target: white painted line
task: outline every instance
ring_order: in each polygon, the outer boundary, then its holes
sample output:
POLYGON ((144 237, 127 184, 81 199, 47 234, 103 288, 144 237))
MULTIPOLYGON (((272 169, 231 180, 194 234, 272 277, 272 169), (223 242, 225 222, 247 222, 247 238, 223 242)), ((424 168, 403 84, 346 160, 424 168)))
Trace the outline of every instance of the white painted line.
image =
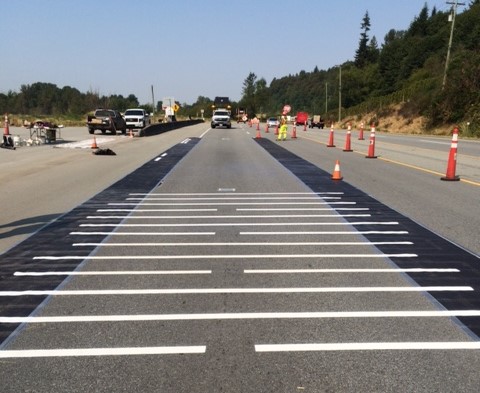
POLYGON ((97 212, 214 212, 219 210, 215 208, 206 208, 204 209, 97 209, 97 212))
POLYGON ((158 157, 153 160, 156 162, 157 162, 161 160, 161 157, 158 157))
POLYGON ((79 231, 75 232, 70 232, 70 235, 78 235, 85 236, 94 235, 117 236, 212 236, 216 234, 215 232, 168 232, 164 233, 160 232, 84 232, 79 231))
POLYGON ((206 346, 174 346, 170 347, 135 347, 113 348, 83 348, 61 349, 25 350, 6 350, 0 351, 0 358, 6 359, 11 358, 28 358, 51 357, 75 357, 98 356, 113 356, 144 355, 186 354, 194 354, 205 353, 206 349, 206 346))
POLYGON ((391 269, 353 268, 352 269, 348 268, 341 269, 245 269, 244 274, 280 274, 313 273, 457 273, 461 270, 453 268, 407 268, 403 269, 399 268, 395 269, 391 269))
POLYGON ((129 195, 142 196, 148 196, 146 195, 155 196, 217 196, 221 195, 228 196, 250 196, 259 195, 263 196, 270 195, 295 195, 293 196, 302 195, 344 195, 344 192, 268 192, 264 193, 258 192, 245 193, 229 192, 218 192, 214 193, 129 193, 129 195))
POLYGON ((315 351, 371 351, 400 350, 453 350, 480 349, 480 342, 381 342, 379 343, 345 343, 313 344, 273 344, 255 345, 256 352, 282 352, 315 351))
POLYGON ((347 214, 343 215, 339 214, 313 214, 309 215, 213 215, 203 216, 199 215, 185 216, 172 215, 156 216, 149 216, 145 215, 133 216, 129 215, 121 216, 108 215, 94 216, 86 216, 87 219, 151 219, 211 219, 254 218, 258 219, 271 218, 331 218, 354 217, 371 217, 371 214, 347 214))
POLYGON ((128 256, 124 255, 112 256, 91 256, 87 255, 83 256, 37 256, 33 257, 33 260, 113 260, 174 260, 185 259, 189 260, 212 259, 261 259, 300 258, 304 259, 309 258, 395 258, 414 258, 418 256, 417 254, 406 253, 390 254, 384 254, 381 253, 377 254, 268 254, 256 255, 252 254, 240 255, 162 255, 134 255, 128 256))
POLYGON ((280 211, 284 212, 289 211, 368 211, 371 209, 367 208, 299 208, 287 207, 283 207, 281 208, 237 208, 236 211, 280 211))
POLYGON ((398 222, 295 222, 291 223, 287 222, 257 223, 189 223, 181 224, 183 223, 161 224, 128 224, 124 223, 112 224, 105 223, 97 224, 80 224, 80 227, 211 227, 234 226, 312 226, 349 226, 372 225, 398 225, 398 222))
POLYGON ((37 290, 15 291, 0 291, 0 297, 35 296, 78 296, 121 295, 158 295, 181 294, 250 294, 293 293, 357 293, 394 292, 450 292, 473 291, 473 288, 468 286, 428 286, 424 287, 313 287, 257 288, 190 288, 168 289, 122 289, 80 290, 37 290))
POLYGON ((252 232, 239 232, 240 235, 253 235, 257 236, 270 235, 360 235, 376 234, 387 235, 393 235, 408 234, 408 231, 302 231, 294 232, 296 231, 282 232, 258 232, 260 231, 252 232))
POLYGON ((198 242, 189 243, 185 242, 179 243, 154 243, 150 242, 138 243, 73 243, 72 246, 77 247, 83 246, 92 247, 102 246, 103 247, 183 247, 192 246, 199 247, 203 246, 214 247, 245 246, 360 246, 383 245, 412 245, 413 243, 409 241, 387 242, 371 242, 365 241, 363 242, 228 242, 224 243, 216 242, 206 242, 202 243, 198 242))
MULTIPOLYGON (((294 203, 296 205, 355 205, 357 202, 335 202, 331 202, 200 202, 196 203, 192 202, 184 203, 171 203, 149 202, 141 202, 141 206, 211 206, 254 205, 260 206, 265 205, 276 205, 274 206, 282 205, 286 205, 290 206, 294 203)), ((116 202, 112 202, 107 204, 110 206, 138 206, 140 203, 116 202)))
POLYGON ((72 323, 95 322, 120 322, 143 321, 181 321, 204 320, 250 320, 273 319, 330 319, 353 318, 421 318, 454 317, 476 317, 480 316, 480 310, 444 310, 422 311, 410 311, 374 311, 330 312, 289 312, 245 313, 221 313, 167 314, 143 314, 113 315, 48 316, 10 317, 0 317, 0 323, 9 323, 13 324, 28 323, 72 323))
POLYGON ((164 157, 168 155, 168 153, 164 152, 166 153, 161 154, 160 157, 164 157))
POLYGON ((234 197, 201 197, 197 198, 181 197, 167 197, 163 198, 159 197, 151 197, 149 193, 149 195, 142 197, 130 197, 125 200, 134 201, 132 200, 147 201, 189 201, 212 200, 276 200, 292 200, 292 203, 294 203, 298 200, 320 200, 318 199, 327 200, 338 200, 342 199, 341 197, 325 196, 299 197, 234 197))
POLYGON ((140 271, 137 270, 133 271, 58 271, 36 272, 24 272, 18 271, 14 273, 14 276, 71 276, 88 276, 111 275, 193 275, 210 274, 213 272, 210 270, 166 270, 162 271, 158 270, 140 271))

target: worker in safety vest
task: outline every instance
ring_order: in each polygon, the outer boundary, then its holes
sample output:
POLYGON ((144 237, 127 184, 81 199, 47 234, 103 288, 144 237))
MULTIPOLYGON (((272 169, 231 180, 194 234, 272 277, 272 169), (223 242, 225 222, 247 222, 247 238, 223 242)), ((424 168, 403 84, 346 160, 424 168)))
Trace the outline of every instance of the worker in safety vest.
POLYGON ((278 141, 283 140, 285 141, 287 137, 287 128, 288 128, 285 117, 282 117, 281 121, 281 125, 279 129, 278 141))

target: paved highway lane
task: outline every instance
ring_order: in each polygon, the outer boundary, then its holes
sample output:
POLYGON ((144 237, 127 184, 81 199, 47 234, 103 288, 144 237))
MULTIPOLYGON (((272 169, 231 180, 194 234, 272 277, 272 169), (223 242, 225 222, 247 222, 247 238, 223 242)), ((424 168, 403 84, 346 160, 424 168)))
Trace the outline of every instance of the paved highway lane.
MULTIPOLYGON (((2 256, 0 299, 2 332, 18 328, 1 346, 1 377, 12 382, 6 391, 190 391, 194 392, 389 391, 478 391, 479 339, 461 321, 474 329, 479 321, 477 256, 459 249, 369 196, 371 190, 351 187, 349 170, 361 165, 352 157, 343 182, 335 183, 329 179, 334 151, 304 139, 273 143, 271 135, 257 142, 250 128, 239 126, 233 130, 215 129, 198 138, 193 136, 153 155, 142 167, 61 218, 52 225, 2 256), (32 315, 29 310, 43 301, 32 315)), ((360 157, 370 170, 380 163, 360 157)), ((378 171, 386 177, 393 177, 388 166, 378 171)))

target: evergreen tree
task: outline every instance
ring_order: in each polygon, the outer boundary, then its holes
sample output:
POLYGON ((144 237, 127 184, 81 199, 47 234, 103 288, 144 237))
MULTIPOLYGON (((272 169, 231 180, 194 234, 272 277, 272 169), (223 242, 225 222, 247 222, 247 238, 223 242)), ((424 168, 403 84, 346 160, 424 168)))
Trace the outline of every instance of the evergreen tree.
POLYGON ((361 26, 362 32, 360 36, 359 46, 356 52, 355 59, 355 65, 360 68, 362 68, 368 63, 369 59, 369 51, 368 44, 369 40, 368 33, 371 26, 368 12, 367 10, 363 18, 361 26))

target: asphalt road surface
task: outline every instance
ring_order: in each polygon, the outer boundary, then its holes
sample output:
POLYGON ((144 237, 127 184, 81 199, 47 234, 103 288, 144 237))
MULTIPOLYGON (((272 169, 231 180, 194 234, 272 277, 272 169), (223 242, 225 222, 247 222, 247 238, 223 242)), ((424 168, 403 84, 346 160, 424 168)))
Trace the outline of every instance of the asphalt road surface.
POLYGON ((297 138, 278 143, 273 132, 237 124, 234 129, 210 129, 206 123, 147 138, 116 137, 102 142, 116 152, 116 156, 93 156, 82 130, 64 130, 65 143, 0 152, 2 199, 0 278, 0 374, 5 392, 132 392, 477 392, 480 385, 480 312, 479 225, 480 189, 479 142, 460 140, 457 167, 459 182, 443 182, 450 145, 448 138, 404 137, 378 133, 375 159, 366 159, 369 132, 363 142, 352 136, 352 152, 343 152, 345 130, 335 133, 335 147, 328 147, 329 130, 297 130, 297 138), (340 161, 343 181, 330 179, 336 159, 340 161))

